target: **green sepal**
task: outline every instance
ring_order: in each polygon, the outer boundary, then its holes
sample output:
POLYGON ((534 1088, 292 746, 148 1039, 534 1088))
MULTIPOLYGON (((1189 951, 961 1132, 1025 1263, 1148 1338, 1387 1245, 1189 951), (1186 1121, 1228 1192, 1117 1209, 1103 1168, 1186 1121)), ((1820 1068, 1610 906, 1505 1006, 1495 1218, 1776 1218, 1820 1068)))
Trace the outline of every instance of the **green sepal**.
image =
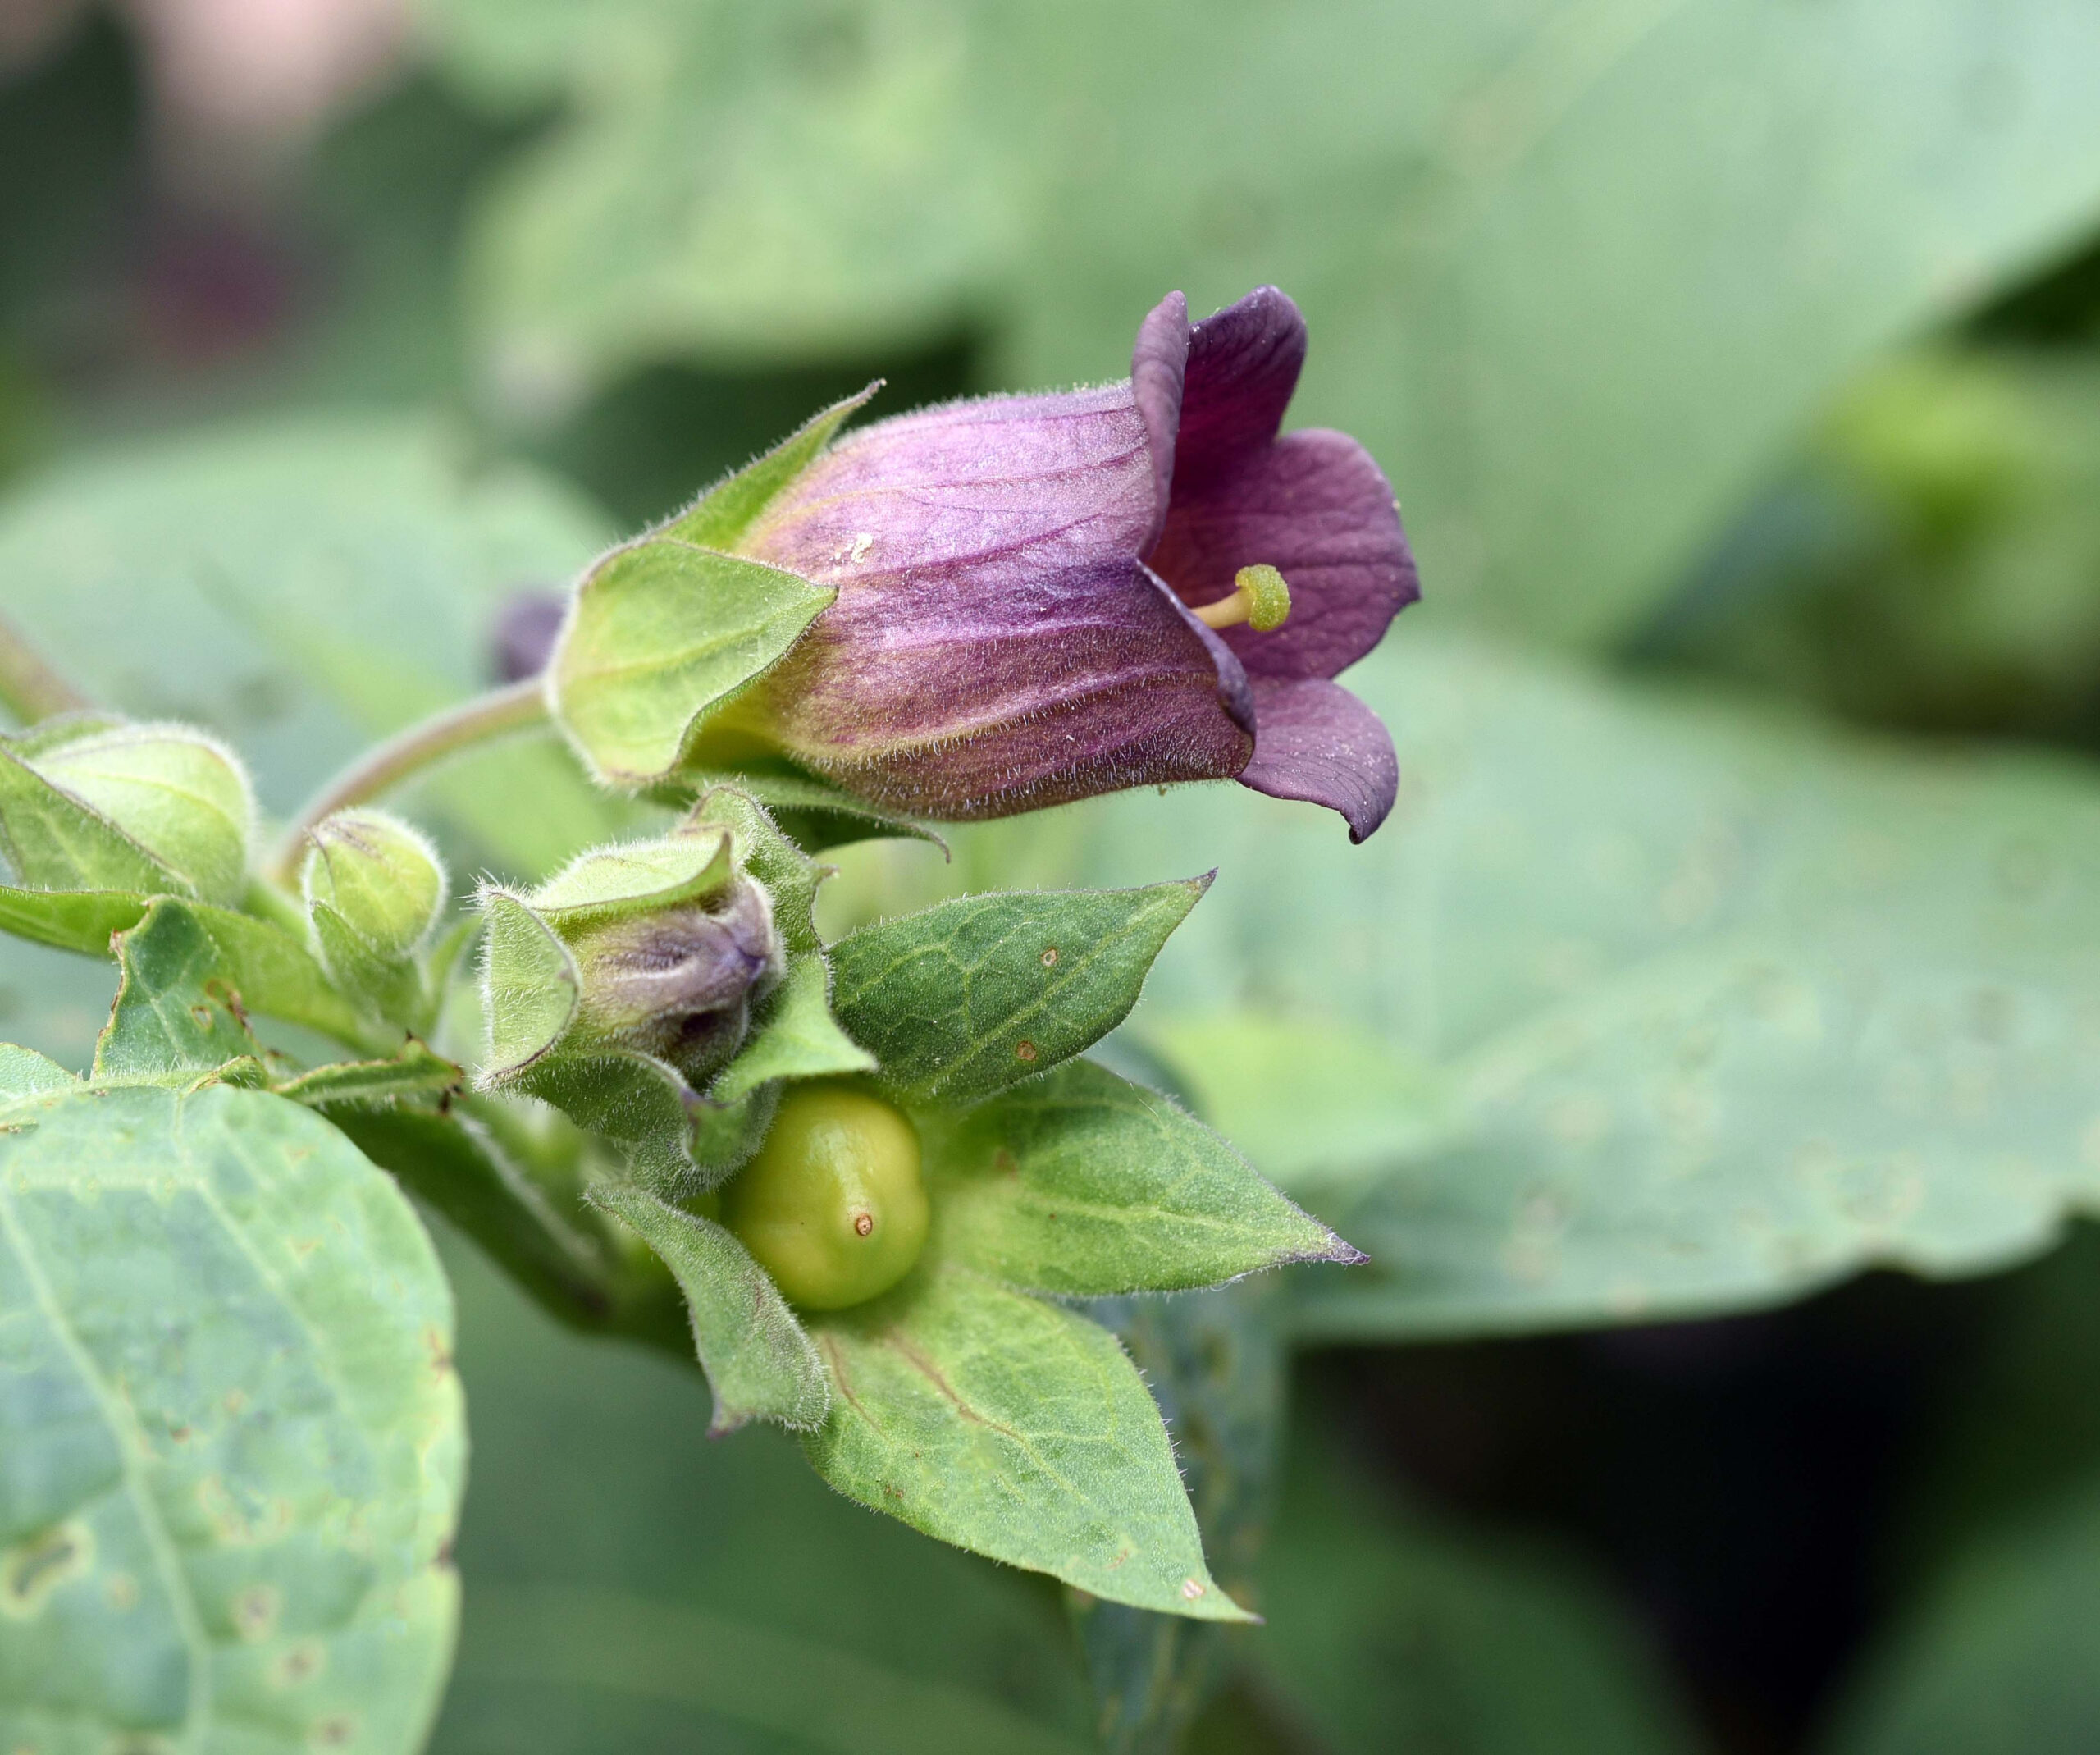
POLYGON ((831 948, 837 1011, 846 1028, 879 1059, 881 1085, 903 1100, 969 1103, 1040 1074, 1089 1046, 1126 1017, 1162 946, 1210 886, 1211 876, 1124 890, 1013 893, 966 897, 851 933, 831 948))
POLYGON ((594 775, 605 784, 632 790, 659 781, 675 769, 701 720, 779 660, 837 592, 782 569, 662 536, 651 536, 613 551, 596 564, 582 583, 548 669, 550 709, 594 775))
POLYGON ((1226 1141, 1171 1101, 1084 1060, 957 1115, 922 1110, 917 1116, 934 1223, 928 1251, 1020 1289, 1075 1296, 1194 1289, 1292 1262, 1361 1263, 1365 1257, 1262 1178, 1226 1141))
POLYGON ((486 1085, 498 1085, 519 1076, 552 1049, 567 1031, 580 1003, 581 977, 573 957, 550 926, 523 898, 498 887, 484 887, 479 899, 486 930, 483 954, 485 1022, 489 1033, 489 1056, 480 1081, 486 1085))
POLYGON ((1140 1376, 1112 1335, 1076 1313, 1015 1291, 957 1264, 923 1264, 895 1293, 809 1324, 833 1387, 829 1418, 804 1443, 816 1471, 840 1492, 952 1544, 1061 1579, 1097 1597, 1163 1612, 1228 1622, 1253 1620, 1212 1579, 1164 1424, 1140 1376))
POLYGON ((744 792, 763 805, 781 830, 806 853, 872 839, 894 838, 919 839, 949 852, 947 839, 925 824, 870 803, 822 779, 799 772, 760 766, 733 770, 682 766, 662 790, 673 802, 728 784, 744 792))
POLYGON ((708 1096, 715 1105, 736 1105, 766 1085, 786 1079, 838 1076, 873 1071, 876 1058, 847 1036, 833 1017, 829 1001, 829 973, 821 950, 791 952, 785 976, 765 1001, 746 1044, 709 1086, 708 1096))
POLYGON ((696 1191, 710 1180, 692 1155, 695 1117, 705 1105, 673 1067, 632 1049, 596 1052, 550 1055, 532 1063, 504 1086, 550 1103, 579 1126, 608 1140, 620 1149, 637 1180, 653 1190, 672 1195, 696 1191))
POLYGON ((822 454, 841 426, 877 394, 883 384, 878 379, 857 393, 822 410, 774 447, 702 494, 693 505, 666 521, 655 533, 703 547, 728 550, 742 539, 769 504, 822 454))
POLYGON ((669 1204, 643 1190, 607 1182, 593 1190, 591 1200, 641 1235, 672 1269, 686 1297, 696 1351, 709 1382, 714 1404, 710 1431, 717 1435, 759 1418, 807 1432, 822 1425, 830 1401, 826 1375, 809 1337, 772 1282, 736 1237, 719 1223, 669 1204))
POLYGON ((174 893, 226 903, 236 901, 245 886, 254 803, 244 770, 230 750, 202 732, 181 725, 131 724, 99 715, 57 720, 0 743, 0 840, 21 884, 28 889, 174 893))
POLYGON ((419 1039, 411 1037, 398 1054, 387 1058, 326 1063, 276 1081, 271 1088, 277 1094, 313 1107, 326 1108, 345 1104, 390 1104, 408 1098, 436 1097, 458 1091, 465 1081, 463 1068, 436 1052, 419 1039))

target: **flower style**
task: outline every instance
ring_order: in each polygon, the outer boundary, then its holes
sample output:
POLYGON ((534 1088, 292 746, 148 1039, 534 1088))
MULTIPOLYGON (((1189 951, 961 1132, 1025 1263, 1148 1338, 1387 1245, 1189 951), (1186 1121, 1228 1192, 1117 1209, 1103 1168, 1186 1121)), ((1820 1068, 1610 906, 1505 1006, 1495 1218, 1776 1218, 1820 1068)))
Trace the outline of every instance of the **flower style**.
POLYGON ((1362 446, 1335 431, 1278 432, 1305 356, 1306 327, 1294 303, 1265 286, 1192 327, 1179 292, 1162 301, 1139 328, 1130 379, 1100 388, 952 403, 851 432, 779 493, 737 544, 739 552, 838 590, 791 652, 723 715, 723 724, 755 736, 850 789, 891 808, 949 820, 1001 816, 1130 786, 1230 777, 1269 795, 1329 805, 1359 842, 1381 824, 1395 799, 1398 772, 1390 734, 1372 713, 1331 679, 1376 645, 1393 616, 1419 592, 1391 487, 1362 446), (1276 569, 1289 583, 1290 614, 1279 627, 1247 612, 1249 569, 1276 569))

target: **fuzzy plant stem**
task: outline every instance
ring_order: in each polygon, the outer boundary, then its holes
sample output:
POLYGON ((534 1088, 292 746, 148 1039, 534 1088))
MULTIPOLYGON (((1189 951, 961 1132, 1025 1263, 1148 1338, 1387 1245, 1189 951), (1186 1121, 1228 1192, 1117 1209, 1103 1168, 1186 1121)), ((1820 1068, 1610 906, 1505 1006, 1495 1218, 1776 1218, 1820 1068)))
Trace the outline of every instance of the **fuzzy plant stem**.
POLYGON ((548 717, 541 679, 536 676, 470 699, 411 726, 365 753, 334 778, 304 807, 280 839, 267 867, 271 880, 288 885, 294 882, 308 831, 335 811, 377 798, 415 775, 468 747, 536 726, 548 717))

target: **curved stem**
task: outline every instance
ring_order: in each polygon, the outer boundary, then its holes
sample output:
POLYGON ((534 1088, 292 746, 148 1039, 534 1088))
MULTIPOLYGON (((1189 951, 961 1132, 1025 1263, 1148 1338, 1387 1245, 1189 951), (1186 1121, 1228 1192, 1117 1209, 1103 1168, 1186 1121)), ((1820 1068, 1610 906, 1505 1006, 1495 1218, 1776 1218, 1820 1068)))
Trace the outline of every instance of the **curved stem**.
POLYGON ((466 747, 533 727, 547 717, 541 679, 536 676, 462 702, 404 730, 367 752, 331 781, 304 807, 281 839, 265 870, 272 880, 289 884, 294 880, 299 857, 308 831, 332 812, 377 798, 416 774, 466 747))

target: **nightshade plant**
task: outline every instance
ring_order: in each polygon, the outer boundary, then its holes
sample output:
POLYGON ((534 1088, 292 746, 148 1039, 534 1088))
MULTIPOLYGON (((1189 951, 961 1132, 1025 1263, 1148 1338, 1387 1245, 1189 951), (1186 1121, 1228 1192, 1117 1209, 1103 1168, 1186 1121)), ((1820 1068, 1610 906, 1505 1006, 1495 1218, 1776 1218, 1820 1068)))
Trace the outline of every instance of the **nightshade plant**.
MULTIPOLYGON (((1390 487, 1359 446, 1337 433, 1276 434, 1305 350, 1296 308, 1270 288, 1192 327, 1177 294, 1144 319, 1130 380, 1098 389, 959 404, 836 435, 865 395, 839 405, 583 574, 561 624, 507 628, 509 662, 532 675, 409 731, 349 770, 258 860, 253 795, 234 752, 183 726, 126 723, 78 705, 0 742, 0 925, 40 943, 116 961, 116 999, 84 1076, 22 1049, 0 1049, 1 1498, 31 1541, 7 1551, 0 1747, 73 1747, 76 1730, 203 1748, 416 1748, 439 1697, 458 1603, 448 1559, 465 1452, 446 1287, 405 1186, 569 1323, 698 1358, 719 1433, 758 1419, 799 1432, 810 1465, 839 1492, 938 1538, 1132 1608, 1222 1622, 1248 1617, 1212 1576, 1159 1410, 1121 1343, 1071 1300, 1209 1287, 1284 1263, 1362 1259, 1176 1105, 1080 1056, 1128 1014, 1151 963, 1208 879, 1121 890, 973 895, 824 943, 813 915, 826 846, 1151 784, 1218 778, 1335 808, 1361 840, 1394 802, 1395 752, 1378 720, 1331 679, 1377 641, 1416 583, 1390 487), (551 715, 596 777, 676 812, 659 834, 586 849, 536 887, 482 884, 463 911, 431 842, 378 801, 451 751, 551 715)), ((67 704, 21 656, 24 702, 67 704)))

